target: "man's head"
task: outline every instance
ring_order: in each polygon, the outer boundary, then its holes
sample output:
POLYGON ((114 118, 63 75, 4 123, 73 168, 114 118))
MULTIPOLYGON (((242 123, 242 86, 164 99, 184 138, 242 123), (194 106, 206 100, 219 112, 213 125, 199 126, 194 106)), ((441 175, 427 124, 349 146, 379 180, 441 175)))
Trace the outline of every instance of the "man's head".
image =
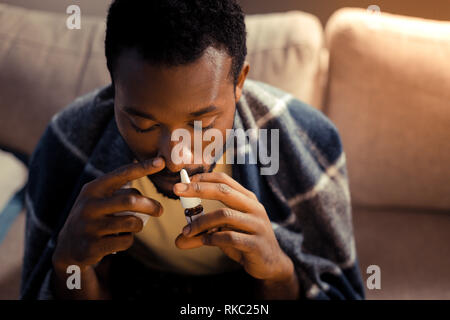
MULTIPOLYGON (((179 141, 171 141, 171 133, 177 129, 187 129, 191 134, 192 139, 191 152, 193 154, 194 121, 200 121, 203 129, 214 128, 220 130, 225 142, 226 130, 232 128, 236 104, 239 99, 250 66, 245 62, 246 52, 246 36, 244 15, 235 0, 185 0, 181 1, 163 0, 143 1, 117 0, 112 3, 108 14, 105 47, 107 62, 115 90, 115 116, 119 131, 139 161, 158 156, 164 157, 167 168, 150 178, 160 192, 169 197, 175 198, 172 189, 173 184, 179 181, 179 171, 184 167, 190 174, 211 171, 214 165, 202 164, 176 164, 171 157, 172 150, 179 141)), ((210 142, 202 142, 203 149, 210 142)))

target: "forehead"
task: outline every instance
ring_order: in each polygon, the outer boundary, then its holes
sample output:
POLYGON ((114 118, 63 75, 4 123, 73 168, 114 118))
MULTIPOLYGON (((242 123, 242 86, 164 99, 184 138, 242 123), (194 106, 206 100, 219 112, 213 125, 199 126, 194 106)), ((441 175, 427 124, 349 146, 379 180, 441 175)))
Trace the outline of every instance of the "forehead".
POLYGON ((229 75, 231 64, 231 58, 225 52, 209 47, 200 58, 190 64, 175 66, 154 65, 145 61, 136 50, 127 50, 122 53, 117 61, 114 77, 116 88, 116 98, 123 104, 132 105, 139 108, 152 107, 176 109, 183 108, 187 113, 200 106, 198 105, 216 102, 233 92, 233 83, 229 75))

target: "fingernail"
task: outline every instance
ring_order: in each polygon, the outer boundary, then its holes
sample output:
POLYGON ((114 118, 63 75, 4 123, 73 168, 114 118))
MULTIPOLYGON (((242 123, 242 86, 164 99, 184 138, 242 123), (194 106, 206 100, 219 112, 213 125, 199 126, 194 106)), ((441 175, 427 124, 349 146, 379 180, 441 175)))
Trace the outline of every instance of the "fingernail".
POLYGON ((152 163, 153 166, 158 167, 162 165, 163 163, 162 159, 158 157, 159 158, 155 158, 152 163))
POLYGON ((182 231, 184 235, 188 235, 190 233, 191 229, 191 228, 190 224, 189 224, 185 226, 182 231))
POLYGON ((188 189, 188 185, 183 183, 177 183, 175 186, 175 190, 178 192, 183 192, 187 190, 188 189))

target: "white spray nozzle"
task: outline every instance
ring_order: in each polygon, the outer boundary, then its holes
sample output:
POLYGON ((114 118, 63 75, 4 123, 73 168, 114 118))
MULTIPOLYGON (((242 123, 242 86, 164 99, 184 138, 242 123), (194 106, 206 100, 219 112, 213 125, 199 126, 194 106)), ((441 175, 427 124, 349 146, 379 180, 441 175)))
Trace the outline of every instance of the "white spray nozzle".
POLYGON ((184 183, 190 183, 190 179, 188 175, 186 170, 184 169, 183 168, 180 172, 181 182, 184 183))
MULTIPOLYGON (((193 208, 201 204, 201 199, 199 198, 192 198, 180 197, 180 200, 183 208, 186 209, 193 208)), ((184 183, 190 183, 190 180, 188 175, 185 169, 182 169, 180 172, 181 182, 184 183)))

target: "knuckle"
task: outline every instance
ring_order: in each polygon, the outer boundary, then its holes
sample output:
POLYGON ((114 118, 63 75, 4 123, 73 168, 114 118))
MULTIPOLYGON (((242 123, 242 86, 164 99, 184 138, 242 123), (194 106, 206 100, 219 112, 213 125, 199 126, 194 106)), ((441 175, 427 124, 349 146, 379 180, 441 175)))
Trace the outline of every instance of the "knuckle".
MULTIPOLYGON (((132 167, 129 165, 124 165, 124 166, 118 169, 117 175, 120 176, 126 176, 132 173, 132 167)), ((141 166, 144 167, 143 164, 140 163, 141 166)))
POLYGON ((259 200, 258 199, 255 193, 251 191, 250 192, 250 197, 255 200, 259 200))
POLYGON ((78 209, 81 211, 80 214, 81 217, 85 219, 90 217, 93 212, 95 211, 96 205, 96 204, 93 199, 87 198, 85 198, 80 201, 78 209))
POLYGON ((227 185, 223 183, 221 183, 217 184, 217 186, 218 190, 222 193, 227 194, 231 192, 231 188, 227 185))
POLYGON ((143 224, 141 220, 137 218, 133 217, 129 217, 125 222, 125 225, 127 229, 128 230, 137 231, 141 229, 142 229, 143 224))
POLYGON ((195 192, 199 193, 201 191, 201 187, 199 183, 198 182, 194 182, 193 184, 193 188, 195 192))
POLYGON ((230 241, 232 245, 241 247, 244 246, 248 246, 248 244, 246 238, 243 237, 237 232, 230 234, 230 241))
POLYGON ((259 210, 261 213, 265 213, 266 211, 264 206, 259 202, 257 202, 257 206, 259 210))
POLYGON ((226 235, 226 237, 227 241, 234 245, 241 243, 242 239, 241 238, 238 234, 239 233, 234 233, 228 232, 226 235))
POLYGON ((222 208, 224 209, 221 209, 220 213, 222 217, 222 218, 227 219, 232 218, 234 215, 233 211, 231 209, 227 208, 222 208))
POLYGON ((263 221, 259 219, 253 219, 251 222, 257 232, 261 232, 267 229, 266 223, 263 221))
MULTIPOLYGON (((146 161, 138 161, 137 163, 137 167, 143 170, 145 170, 149 167, 148 166, 146 161)), ((129 173, 131 169, 132 168, 127 167, 125 173, 129 173)))
POLYGON ((133 228, 135 226, 135 222, 132 217, 126 217, 123 222, 123 227, 125 230, 129 230, 133 228))
POLYGON ((122 202, 124 206, 134 206, 137 202, 137 198, 136 196, 132 194, 127 194, 129 195, 125 195, 122 199, 122 202))
POLYGON ((114 171, 113 171, 106 175, 107 180, 108 179, 112 177, 116 177, 117 178, 122 179, 127 176, 131 173, 129 168, 125 168, 121 167, 123 168, 119 168, 114 171))
POLYGON ((92 186, 93 182, 91 181, 92 182, 88 182, 83 185, 81 189, 81 193, 89 193, 92 188, 92 186))
MULTIPOLYGON (((147 170, 153 167, 153 162, 151 161, 138 161, 138 163, 143 170, 147 170)), ((130 169, 131 171, 131 168, 130 169)))

